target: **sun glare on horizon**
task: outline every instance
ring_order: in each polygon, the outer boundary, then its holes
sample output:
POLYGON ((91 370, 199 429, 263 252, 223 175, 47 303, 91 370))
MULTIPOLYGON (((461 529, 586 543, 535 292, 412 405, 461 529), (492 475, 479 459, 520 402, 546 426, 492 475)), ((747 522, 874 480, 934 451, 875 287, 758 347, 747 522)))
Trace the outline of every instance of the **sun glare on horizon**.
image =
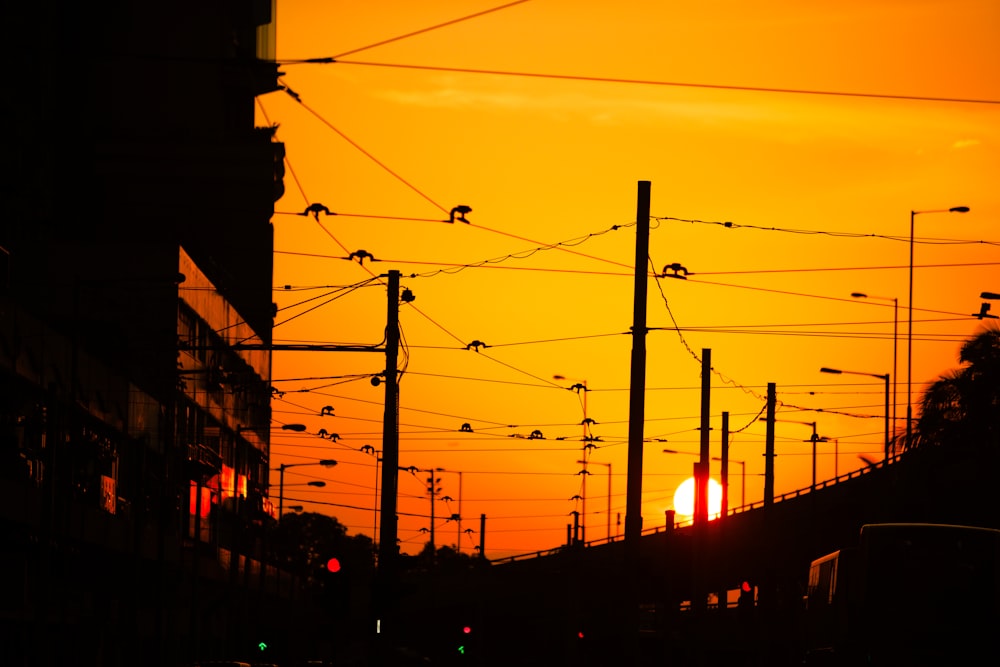
MULTIPOLYGON (((694 512, 695 481, 694 477, 689 477, 678 486, 673 497, 673 507, 677 516, 691 517, 694 512)), ((722 485, 714 479, 710 478, 708 488, 710 518, 718 518, 721 512, 722 496, 722 485)))

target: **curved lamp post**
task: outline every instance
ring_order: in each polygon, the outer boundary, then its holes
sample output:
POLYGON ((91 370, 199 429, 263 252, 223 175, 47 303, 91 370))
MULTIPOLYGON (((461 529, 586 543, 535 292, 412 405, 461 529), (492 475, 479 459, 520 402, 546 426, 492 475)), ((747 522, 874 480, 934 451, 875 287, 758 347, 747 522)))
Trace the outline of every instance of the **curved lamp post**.
POLYGON ((910 211, 909 265, 908 314, 907 383, 906 429, 907 445, 909 445, 912 433, 912 401, 911 397, 912 379, 912 345, 913 323, 913 279, 914 257, 914 235, 915 217, 920 214, 939 213, 967 213, 971 209, 966 206, 958 206, 945 209, 910 211))
POLYGON ((889 393, 890 373, 879 374, 851 371, 824 367, 820 369, 820 373, 837 374, 848 374, 865 376, 877 378, 883 380, 885 385, 885 398, 884 437, 884 460, 888 460, 889 455, 890 443, 889 412, 889 393))
POLYGON ((897 386, 899 377, 897 361, 898 353, 898 298, 872 295, 860 292, 852 292, 851 297, 858 299, 869 299, 892 302, 894 311, 893 348, 892 389, 892 416, 891 418, 892 430, 894 433, 897 423, 897 417, 898 395, 897 386))
MULTIPOLYGON (((284 471, 289 468, 296 467, 320 465, 326 467, 332 467, 337 465, 338 461, 329 459, 313 462, 286 464, 279 464, 278 468, 271 469, 279 471, 279 496, 278 521, 280 522, 283 512, 284 471)), ((310 486, 319 487, 325 486, 325 482, 317 481, 305 483, 310 486)))

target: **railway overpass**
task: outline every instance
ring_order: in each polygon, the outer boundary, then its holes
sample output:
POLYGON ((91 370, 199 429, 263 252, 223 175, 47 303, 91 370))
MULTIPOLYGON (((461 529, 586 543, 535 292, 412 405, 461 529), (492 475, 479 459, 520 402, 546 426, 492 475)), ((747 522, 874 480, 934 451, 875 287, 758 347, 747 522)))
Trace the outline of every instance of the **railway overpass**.
POLYGON ((463 660, 482 665, 505 664, 793 664, 797 661, 802 603, 810 560, 856 542, 861 524, 887 522, 948 523, 1000 527, 1000 487, 995 479, 1000 455, 995 448, 972 445, 959 448, 926 447, 817 485, 816 492, 806 489, 738 510, 703 525, 647 530, 640 539, 638 566, 627 570, 623 540, 560 548, 499 561, 481 571, 414 582, 398 608, 408 640, 445 659, 461 646, 463 660), (750 584, 752 601, 742 607, 735 602, 742 582, 750 584))

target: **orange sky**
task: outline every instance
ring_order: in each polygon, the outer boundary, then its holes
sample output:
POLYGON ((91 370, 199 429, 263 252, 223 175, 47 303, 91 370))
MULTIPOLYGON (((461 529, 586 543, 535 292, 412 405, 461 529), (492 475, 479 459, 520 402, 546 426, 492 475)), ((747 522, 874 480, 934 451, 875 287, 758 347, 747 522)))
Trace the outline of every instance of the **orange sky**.
MULTIPOLYGON (((588 413, 601 446, 590 453, 586 514, 588 539, 605 537, 610 467, 612 532, 623 531, 629 386, 637 181, 652 182, 650 258, 656 269, 678 261, 692 273, 687 281, 650 278, 647 325, 647 369, 643 526, 658 526, 695 457, 661 452, 698 450, 700 354, 712 349, 712 455, 718 456, 720 413, 730 412, 731 458, 745 462, 748 503, 763 498, 764 424, 755 423, 767 382, 777 383, 780 419, 817 423, 819 434, 837 440, 839 473, 860 467, 859 454, 877 458, 882 449, 883 383, 873 377, 821 375, 821 365, 875 374, 892 373, 893 309, 890 301, 851 299, 854 291, 899 299, 898 412, 905 415, 909 212, 966 205, 971 213, 918 215, 915 250, 913 393, 956 365, 959 343, 979 330, 980 291, 1000 291, 1000 187, 1000 104, 877 96, 1000 101, 1000 5, 991 1, 840 0, 827 2, 691 3, 531 0, 432 30, 425 29, 501 6, 504 2, 347 2, 284 0, 277 2, 279 60, 337 56, 337 64, 285 64, 283 81, 303 103, 280 91, 259 98, 258 124, 276 123, 289 159, 285 197, 276 204, 274 281, 279 311, 275 342, 380 343, 385 325, 386 290, 375 282, 332 298, 334 290, 398 269, 417 301, 401 308, 405 369, 400 386, 400 465, 444 469, 435 510, 438 544, 455 544, 458 526, 440 517, 457 512, 461 478, 463 552, 479 542, 479 516, 487 515, 486 555, 496 557, 560 546, 581 494, 582 400, 566 387, 586 379, 588 413), (437 223, 458 203, 472 206, 468 225, 437 223), (739 87, 857 93, 875 97, 749 91, 739 87), (323 203, 338 216, 297 217, 309 203, 323 203), (381 261, 362 266, 345 257, 362 248, 381 261), (560 75, 577 78, 508 76, 455 69, 560 75), (731 89, 631 83, 622 80, 724 86, 731 89), (929 243, 934 238, 988 243, 929 243), (465 349, 476 339, 490 348, 465 349)), ((338 459, 337 468, 306 467, 286 470, 285 502, 334 515, 354 532, 373 534, 376 462, 361 446, 380 448, 383 390, 368 381, 385 366, 377 353, 275 353, 275 385, 287 393, 273 404, 275 423, 306 423, 308 434, 274 431, 272 465, 338 459), (311 478, 328 480, 324 490, 300 486, 311 478), (321 427, 340 436, 336 443, 315 436, 321 427)), ((808 425, 777 424, 776 493, 808 487, 811 476, 808 425)), ((428 538, 430 503, 420 480, 400 473, 399 534, 404 552, 416 552, 428 538)), ((832 443, 820 446, 818 476, 834 476, 832 443)), ((731 505, 740 499, 739 464, 732 465, 731 505)))

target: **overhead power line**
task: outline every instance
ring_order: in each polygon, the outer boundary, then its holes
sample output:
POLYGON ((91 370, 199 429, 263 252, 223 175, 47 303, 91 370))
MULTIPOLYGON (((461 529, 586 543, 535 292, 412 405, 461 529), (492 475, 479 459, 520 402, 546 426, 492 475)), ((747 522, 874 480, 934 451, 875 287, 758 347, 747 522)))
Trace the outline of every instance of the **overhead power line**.
MULTIPOLYGON (((387 39, 362 47, 343 52, 333 57, 334 59, 374 48, 406 39, 415 36, 460 23, 505 9, 531 1, 529 0, 515 0, 515 1, 468 15, 394 37, 387 39)), ((299 64, 311 62, 310 60, 295 62, 289 62, 286 64, 299 64)))
POLYGON ((655 80, 545 73, 425 65, 347 60, 339 60, 331 57, 326 58, 303 60, 280 60, 279 64, 298 64, 302 63, 323 64, 337 64, 459 73, 590 82, 704 89, 734 91, 859 98, 930 102, 1000 105, 1000 100, 877 93, 772 87, 655 80))
MULTIPOLYGON (((730 221, 710 221, 663 216, 658 217, 650 216, 659 221, 671 221, 720 226, 733 229, 748 229, 789 233, 804 235, 819 235, 844 238, 877 238, 887 240, 910 243, 910 236, 885 235, 873 233, 850 232, 772 227, 734 223, 730 221)), ((917 237, 913 239, 913 243, 933 245, 1000 245, 1000 241, 956 239, 949 239, 929 237, 917 237)))

